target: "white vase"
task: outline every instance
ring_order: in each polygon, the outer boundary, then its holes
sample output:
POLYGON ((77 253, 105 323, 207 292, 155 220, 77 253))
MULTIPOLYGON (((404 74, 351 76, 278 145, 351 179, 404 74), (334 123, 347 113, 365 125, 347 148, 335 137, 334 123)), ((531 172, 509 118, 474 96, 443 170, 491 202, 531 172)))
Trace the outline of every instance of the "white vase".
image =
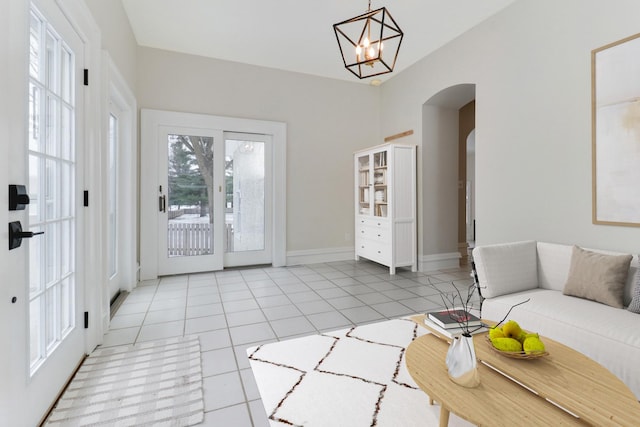
POLYGON ((449 377, 457 384, 468 388, 476 387, 480 384, 480 380, 477 365, 477 361, 472 337, 463 335, 452 340, 446 356, 446 363, 448 370, 449 377))

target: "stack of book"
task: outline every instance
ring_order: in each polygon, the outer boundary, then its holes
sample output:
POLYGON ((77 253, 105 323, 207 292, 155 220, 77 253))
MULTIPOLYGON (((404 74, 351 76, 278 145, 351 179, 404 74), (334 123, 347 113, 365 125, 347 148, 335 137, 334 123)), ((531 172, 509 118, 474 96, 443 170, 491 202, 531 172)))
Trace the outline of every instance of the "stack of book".
POLYGON ((443 335, 448 338, 452 338, 456 336, 460 336, 466 330, 473 334, 475 334, 488 331, 478 317, 462 309, 456 308, 454 309, 427 313, 423 321, 426 326, 435 332, 443 335))

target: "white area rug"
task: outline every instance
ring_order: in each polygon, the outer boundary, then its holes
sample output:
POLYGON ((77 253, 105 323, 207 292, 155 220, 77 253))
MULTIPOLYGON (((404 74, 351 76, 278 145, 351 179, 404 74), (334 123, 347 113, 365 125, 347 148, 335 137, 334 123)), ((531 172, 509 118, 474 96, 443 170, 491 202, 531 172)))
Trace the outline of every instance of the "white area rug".
MULTIPOLYGON (((438 425, 440 406, 430 406, 428 397, 413 381, 407 371, 404 356, 406 347, 416 338, 428 332, 409 319, 397 319, 333 332, 254 347, 247 350, 252 370, 271 426, 347 426, 351 427, 368 426, 418 426, 425 427, 438 425)), ((448 426, 470 426, 467 422, 452 414, 448 426)))
POLYGON ((202 422, 204 417, 200 347, 198 336, 173 338, 129 346, 105 348, 94 351, 84 362, 48 419, 46 426, 189 426, 202 422))

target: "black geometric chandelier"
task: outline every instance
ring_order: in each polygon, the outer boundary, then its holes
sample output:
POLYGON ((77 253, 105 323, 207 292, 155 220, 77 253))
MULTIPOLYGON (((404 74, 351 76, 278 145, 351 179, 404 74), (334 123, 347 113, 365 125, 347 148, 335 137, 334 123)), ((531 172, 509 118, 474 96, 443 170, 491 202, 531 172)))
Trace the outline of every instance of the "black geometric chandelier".
POLYGON ((361 79, 392 72, 395 64, 403 36, 402 31, 385 7, 371 11, 371 0, 369 0, 369 6, 366 13, 333 25, 334 30, 338 43, 345 67, 351 72, 361 79))

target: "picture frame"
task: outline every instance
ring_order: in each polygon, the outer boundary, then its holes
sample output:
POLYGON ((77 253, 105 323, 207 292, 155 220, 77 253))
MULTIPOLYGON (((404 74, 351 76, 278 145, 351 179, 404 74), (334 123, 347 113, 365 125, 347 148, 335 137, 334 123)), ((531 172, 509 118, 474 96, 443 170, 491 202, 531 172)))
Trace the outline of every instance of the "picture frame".
POLYGON ((592 76, 592 220, 593 224, 640 227, 640 157, 640 33, 593 50, 591 54, 592 76))

